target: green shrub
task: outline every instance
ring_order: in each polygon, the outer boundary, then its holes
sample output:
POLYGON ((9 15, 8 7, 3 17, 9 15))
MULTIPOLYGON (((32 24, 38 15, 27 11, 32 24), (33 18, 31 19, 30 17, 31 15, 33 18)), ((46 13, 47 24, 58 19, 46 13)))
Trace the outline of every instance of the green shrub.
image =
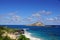
POLYGON ((25 37, 25 35, 20 35, 19 39, 17 40, 30 40, 30 39, 25 37))

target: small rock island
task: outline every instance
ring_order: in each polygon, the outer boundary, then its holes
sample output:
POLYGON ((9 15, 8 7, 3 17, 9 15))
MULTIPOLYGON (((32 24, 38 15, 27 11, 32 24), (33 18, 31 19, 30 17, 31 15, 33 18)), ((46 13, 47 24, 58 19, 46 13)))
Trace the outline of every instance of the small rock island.
POLYGON ((32 24, 26 25, 29 26, 43 26, 45 25, 41 22, 37 22, 32 24))

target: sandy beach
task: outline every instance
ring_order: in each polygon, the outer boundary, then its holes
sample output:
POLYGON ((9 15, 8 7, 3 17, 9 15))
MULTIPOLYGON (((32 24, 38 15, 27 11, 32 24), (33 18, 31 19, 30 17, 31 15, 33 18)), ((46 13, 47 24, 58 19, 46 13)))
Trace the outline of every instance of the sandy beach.
POLYGON ((32 34, 30 33, 26 31, 25 30, 25 34, 24 35, 28 38, 30 38, 30 40, 43 40, 41 38, 37 38, 30 35, 32 34))

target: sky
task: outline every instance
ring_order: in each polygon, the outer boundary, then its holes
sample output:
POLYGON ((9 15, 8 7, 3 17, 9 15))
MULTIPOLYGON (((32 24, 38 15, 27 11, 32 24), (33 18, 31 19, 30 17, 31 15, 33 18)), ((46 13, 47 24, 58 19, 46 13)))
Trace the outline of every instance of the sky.
POLYGON ((0 0, 0 25, 22 25, 31 24, 37 22, 41 22, 46 25, 60 25, 60 0, 0 0))

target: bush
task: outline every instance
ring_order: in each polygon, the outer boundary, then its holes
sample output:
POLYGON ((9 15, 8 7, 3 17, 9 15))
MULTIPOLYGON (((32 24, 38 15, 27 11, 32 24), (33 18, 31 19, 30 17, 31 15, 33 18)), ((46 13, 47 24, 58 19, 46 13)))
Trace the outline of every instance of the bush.
POLYGON ((30 39, 25 37, 25 35, 20 35, 19 39, 17 40, 30 40, 30 39))

